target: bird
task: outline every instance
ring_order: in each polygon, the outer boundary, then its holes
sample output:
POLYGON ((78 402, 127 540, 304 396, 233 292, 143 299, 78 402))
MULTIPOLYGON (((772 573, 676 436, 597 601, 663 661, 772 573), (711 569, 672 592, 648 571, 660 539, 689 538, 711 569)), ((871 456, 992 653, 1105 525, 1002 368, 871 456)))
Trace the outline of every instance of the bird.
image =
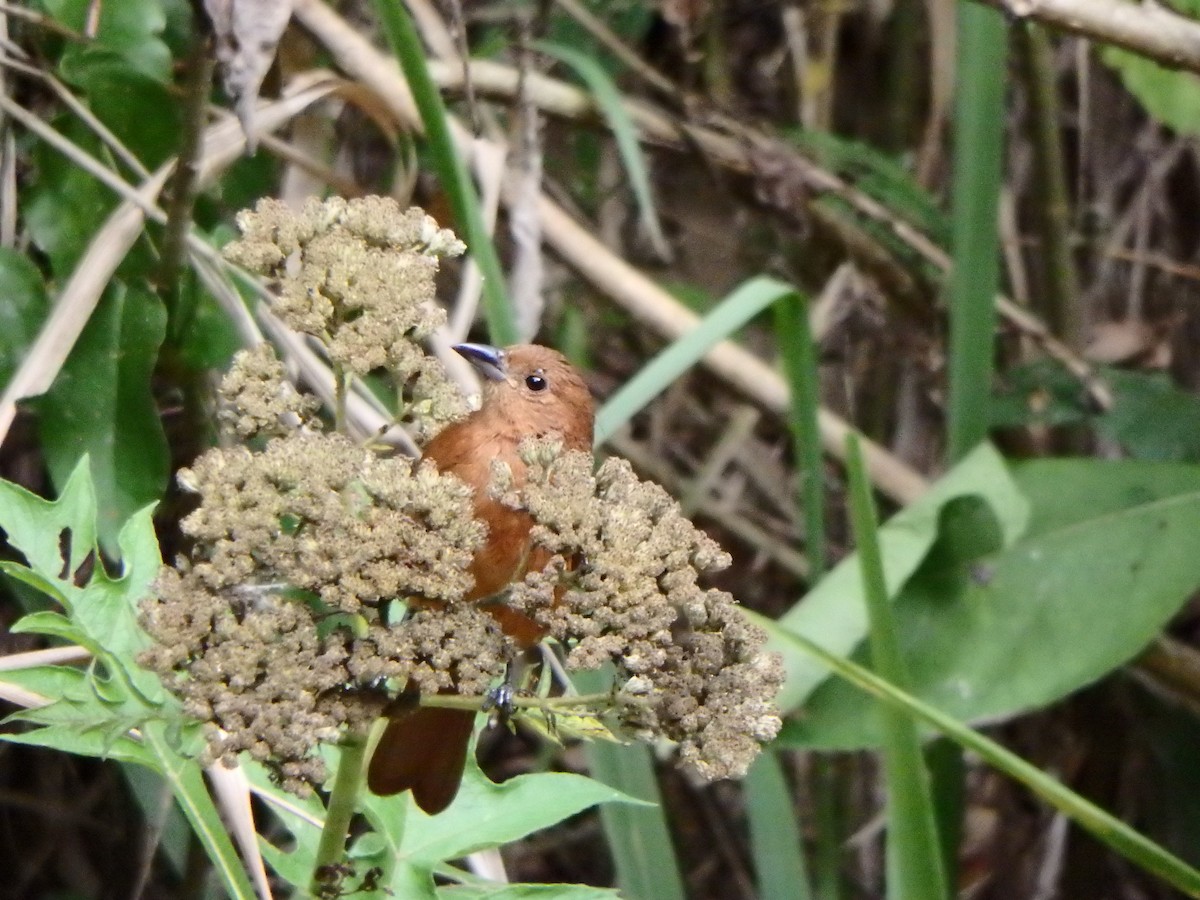
MULTIPOLYGON (((468 567, 475 583, 463 600, 480 604, 518 645, 527 650, 545 635, 537 623, 501 602, 486 602, 531 571, 541 570, 552 554, 532 542, 533 520, 526 511, 512 508, 487 494, 494 460, 509 466, 516 489, 524 485, 528 470, 517 449, 528 438, 556 440, 564 451, 592 452, 595 409, 584 378, 559 351, 532 343, 499 348, 488 344, 462 343, 452 348, 473 365, 483 379, 481 406, 465 418, 445 427, 425 446, 422 459, 431 460, 440 472, 455 475, 473 489, 474 516, 488 526, 487 536, 468 567)), ((382 797, 410 790, 418 807, 431 816, 447 808, 456 796, 462 777, 474 721, 471 711, 419 705, 416 697, 407 691, 388 711, 389 720, 368 764, 367 783, 372 792, 382 797)))

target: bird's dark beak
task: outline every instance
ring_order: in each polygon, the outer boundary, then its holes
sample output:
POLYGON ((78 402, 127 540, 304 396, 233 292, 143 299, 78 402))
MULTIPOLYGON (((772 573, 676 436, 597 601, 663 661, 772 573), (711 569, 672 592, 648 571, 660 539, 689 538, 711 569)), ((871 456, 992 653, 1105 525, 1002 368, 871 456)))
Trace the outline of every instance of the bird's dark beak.
POLYGON ((490 345, 471 343, 463 343, 452 346, 454 350, 468 361, 485 378, 492 381, 504 381, 507 377, 507 362, 504 350, 490 345))

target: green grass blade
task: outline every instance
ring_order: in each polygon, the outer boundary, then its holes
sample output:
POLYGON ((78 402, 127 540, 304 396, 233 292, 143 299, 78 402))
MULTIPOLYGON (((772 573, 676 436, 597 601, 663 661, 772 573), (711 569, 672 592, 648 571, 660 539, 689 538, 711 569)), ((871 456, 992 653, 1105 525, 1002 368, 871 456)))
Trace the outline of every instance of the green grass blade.
MULTIPOLYGON (((665 814, 650 749, 640 744, 623 746, 597 741, 584 745, 589 771, 593 778, 636 798, 656 805, 650 806, 611 803, 601 804, 600 815, 617 873, 617 882, 622 895, 639 900, 685 900, 686 894, 665 814)), ((606 676, 598 672, 579 672, 574 679, 577 688, 584 692, 606 689, 606 676)))
POLYGON ((697 363, 712 347, 735 332, 755 316, 774 303, 796 292, 790 285, 766 277, 757 277, 738 287, 707 314, 696 328, 667 347, 609 399, 599 411, 595 427, 596 445, 602 444, 684 372, 697 363))
POLYGON ((819 401, 818 352, 814 342, 808 316, 808 303, 797 293, 775 304, 775 330, 790 397, 789 422, 795 456, 800 470, 800 504, 805 524, 806 553, 809 563, 808 583, 815 583, 825 572, 826 542, 824 509, 823 458, 818 421, 819 401))
POLYGON ((772 627, 773 634, 817 659, 834 673, 889 706, 923 722, 1022 784, 1040 798, 1066 815, 1082 828, 1132 862, 1191 897, 1200 897, 1200 872, 1095 804, 1066 787, 1014 753, 955 719, 921 701, 856 663, 828 652, 815 643, 796 633, 772 627))
POLYGON ((787 897, 796 900, 811 900, 812 895, 804 854, 803 842, 792 801, 792 792, 786 780, 778 753, 765 749, 752 766, 744 782, 747 814, 759 896, 764 898, 787 897))
POLYGON ((996 319, 994 299, 999 276, 998 213, 1004 141, 1006 24, 998 11, 975 4, 962 4, 959 8, 959 43, 954 141, 953 234, 953 269, 950 277, 949 444, 949 461, 957 461, 986 437, 990 421, 990 401, 996 319))
POLYGON ((376 0, 375 4, 386 34, 412 92, 424 125, 439 179, 450 201, 458 228, 483 276, 484 310, 491 342, 500 345, 516 343, 518 337, 513 311, 506 292, 504 279, 493 243, 485 225, 474 185, 455 147, 442 98, 427 69, 424 51, 412 21, 401 0, 376 0))
MULTIPOLYGON (((886 780, 887 810, 887 896, 899 900, 932 900, 950 897, 943 865, 930 783, 915 722, 902 711, 881 706, 884 738, 882 750, 886 780)), ((861 566, 870 621, 869 636, 874 668, 890 682, 904 686, 907 682, 886 584, 877 531, 876 513, 857 438, 853 434, 847 438, 847 463, 852 524, 861 566)))
POLYGON ((649 177, 637 130, 624 104, 623 98, 610 76, 595 58, 568 46, 539 41, 535 46, 538 50, 566 64, 582 79, 600 108, 612 132, 629 179, 629 184, 638 206, 640 219, 660 258, 667 258, 671 252, 657 214, 649 177))
POLYGON ((195 761, 184 758, 171 749, 163 732, 165 726, 160 722, 148 722, 143 731, 144 738, 159 760, 161 770, 189 824, 209 858, 230 897, 234 900, 256 900, 257 895, 250 878, 235 848, 207 789, 201 769, 195 761))

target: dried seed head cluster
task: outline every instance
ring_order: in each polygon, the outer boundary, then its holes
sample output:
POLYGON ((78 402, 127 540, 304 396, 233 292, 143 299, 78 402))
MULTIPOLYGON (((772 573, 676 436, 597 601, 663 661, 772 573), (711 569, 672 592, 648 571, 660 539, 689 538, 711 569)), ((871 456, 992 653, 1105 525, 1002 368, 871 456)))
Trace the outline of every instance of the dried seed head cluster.
POLYGON ((536 519, 535 538, 558 556, 551 565, 513 588, 509 600, 569 648, 567 663, 571 669, 592 669, 611 661, 618 672, 617 698, 632 699, 621 711, 622 723, 644 737, 664 735, 680 744, 682 760, 707 780, 742 776, 762 744, 775 736, 781 724, 773 700, 784 678, 779 658, 762 651, 766 635, 742 616, 728 593, 699 587, 698 575, 728 566, 728 555, 683 516, 677 503, 657 485, 640 481, 624 459, 608 459, 593 476, 590 456, 574 451, 557 456, 554 447, 530 442, 522 449, 530 466, 529 482, 520 499, 536 519))
MULTIPOLYGON (((480 696, 517 651, 485 606, 462 600, 472 586, 469 564, 485 540, 485 526, 474 519, 471 490, 457 478, 404 458, 386 457, 325 429, 313 399, 286 384, 282 365, 267 347, 240 353, 221 387, 223 427, 232 439, 254 442, 209 451, 178 476, 201 500, 181 526, 195 543, 190 557, 164 569, 142 611, 143 625, 156 642, 143 659, 182 700, 188 712, 206 723, 213 759, 248 752, 272 768, 287 788, 303 793, 325 776, 315 744, 361 730, 401 688, 480 696)), ((505 601, 525 612, 568 648, 571 668, 594 668, 611 661, 621 677, 614 693, 621 724, 641 737, 667 736, 679 742, 684 760, 707 779, 739 775, 780 723, 771 701, 783 677, 777 659, 762 653, 763 635, 740 615, 728 594, 698 587, 699 574, 727 565, 727 556, 683 517, 676 503, 659 487, 639 481, 626 462, 610 459, 593 475, 591 456, 532 441, 522 450, 531 468, 527 485, 516 492, 507 468, 494 467, 494 493, 533 515, 536 539, 555 555, 549 567, 512 587, 505 601)), ((388 200, 313 202, 299 216, 268 200, 240 219, 245 237, 229 251, 233 259, 281 279, 281 317, 327 344, 331 360, 351 373, 393 366, 423 400, 409 410, 424 425, 433 427, 462 406, 437 400, 445 378, 414 342, 437 321, 429 306, 437 254, 461 251, 461 245, 418 211, 403 212, 388 200)))
POLYGON ((461 241, 418 208, 403 209, 391 198, 367 197, 356 199, 310 200, 298 214, 278 200, 262 199, 253 212, 244 211, 237 219, 243 237, 224 248, 227 258, 249 269, 279 280, 281 289, 272 309, 288 326, 322 340, 334 365, 359 376, 382 368, 404 389, 411 404, 403 419, 419 426, 435 428, 465 412, 463 399, 437 362, 426 356, 420 345, 445 319, 444 311, 434 303, 434 280, 441 257, 458 256, 465 248, 461 241))

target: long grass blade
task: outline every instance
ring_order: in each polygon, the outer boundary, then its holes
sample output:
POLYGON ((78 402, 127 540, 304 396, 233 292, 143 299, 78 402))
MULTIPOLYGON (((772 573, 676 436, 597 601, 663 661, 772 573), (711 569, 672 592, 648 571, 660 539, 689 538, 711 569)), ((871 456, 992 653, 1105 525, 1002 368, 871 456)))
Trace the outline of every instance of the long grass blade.
POLYGON ((602 444, 687 370, 693 366, 714 346, 732 334, 772 304, 796 292, 790 285, 770 278, 757 277, 738 287, 705 316, 694 329, 668 346, 608 400, 599 412, 595 426, 596 445, 602 444))
POLYGON ((596 59, 570 47, 546 42, 539 42, 535 45, 538 50, 568 65, 583 80, 603 114, 613 135, 624 166, 629 178, 629 186, 637 203, 641 222, 660 259, 670 258, 670 248, 658 217, 645 158, 640 145, 639 132, 626 107, 624 99, 609 75, 596 59))
POLYGON ((990 400, 996 319, 995 302, 999 272, 998 203, 1003 168, 1006 27, 1000 12, 973 4, 959 6, 959 47, 954 142, 953 237, 953 267, 950 278, 949 459, 955 462, 986 437, 990 423, 990 400))
MULTIPOLYGON (((932 900, 949 897, 930 784, 916 723, 902 711, 882 706, 884 743, 882 752, 886 781, 887 807, 887 896, 899 900, 932 900)), ((870 621, 869 635, 873 667, 892 684, 905 685, 907 680, 886 585, 871 491, 856 437, 846 439, 852 525, 858 551, 870 621)))
POLYGON ((748 822, 759 896, 764 898, 787 897, 796 900, 810 900, 812 895, 804 852, 804 846, 792 801, 792 792, 785 778, 779 755, 765 749, 752 766, 744 782, 748 822))
POLYGON ((463 237, 483 276, 484 308, 490 339, 499 346, 517 342, 517 330, 496 251, 486 227, 477 194, 463 162, 456 151, 442 98, 428 71, 425 54, 413 23, 401 0, 376 0, 376 7, 388 38, 410 88, 424 124, 434 167, 451 203, 457 226, 464 231, 463 237))
POLYGON ((891 707, 925 723, 986 762, 1024 785, 1037 796, 1066 815, 1097 839, 1140 867, 1162 879, 1188 896, 1200 898, 1200 872, 1095 804, 1066 787, 1011 751, 937 709, 928 705, 856 663, 831 653, 799 634, 775 628, 772 633, 816 658, 834 673, 891 707))

